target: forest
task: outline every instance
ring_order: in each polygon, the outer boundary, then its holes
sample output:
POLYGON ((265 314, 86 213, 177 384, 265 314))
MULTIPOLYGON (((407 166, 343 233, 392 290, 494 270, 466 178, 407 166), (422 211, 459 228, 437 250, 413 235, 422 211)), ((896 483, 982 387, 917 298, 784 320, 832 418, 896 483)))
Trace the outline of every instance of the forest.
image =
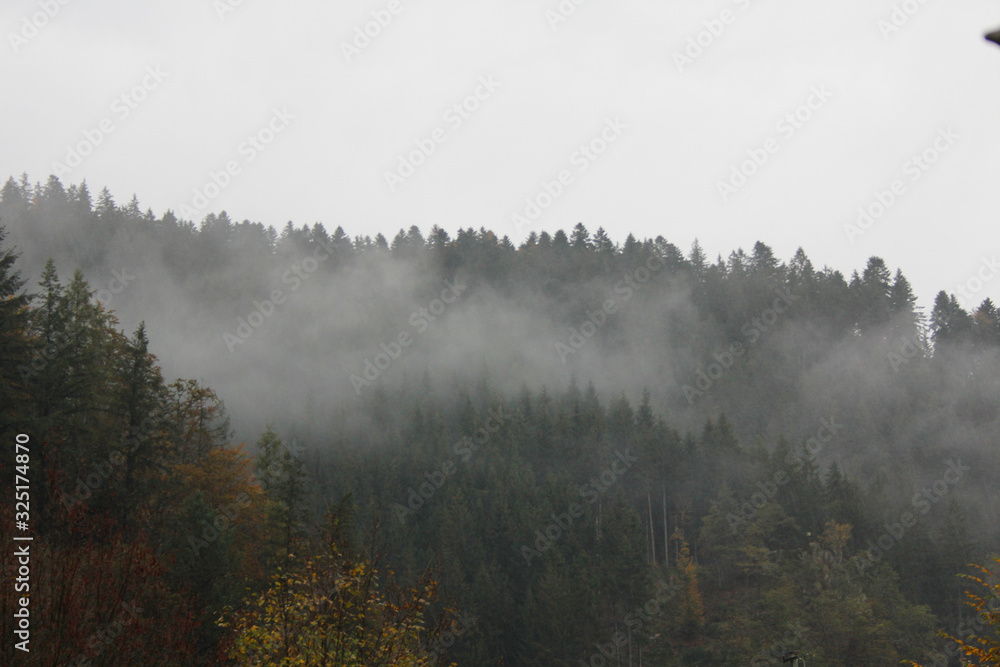
MULTIPOLYGON (((109 190, 23 176, 8 179, 0 192, 0 469, 5 489, 18 477, 30 493, 29 525, 2 522, 3 543, 30 534, 30 604, 24 605, 13 546, 3 562, 2 631, 15 638, 22 607, 30 610, 30 654, 5 641, 0 662, 37 665, 641 666, 782 665, 782 656, 797 650, 810 666, 1000 665, 997 557, 1000 552, 1000 309, 990 300, 941 290, 925 313, 903 271, 874 256, 848 272, 813 265, 803 248, 784 261, 763 241, 712 260, 699 245, 681 250, 665 237, 683 222, 664 222, 664 235, 615 243, 603 228, 531 233, 517 246, 502 231, 407 227, 392 236, 349 236, 341 225, 288 223, 280 230, 218 212, 196 221, 117 202, 109 190)), ((16 495, 6 492, 0 506, 13 519, 16 495)))

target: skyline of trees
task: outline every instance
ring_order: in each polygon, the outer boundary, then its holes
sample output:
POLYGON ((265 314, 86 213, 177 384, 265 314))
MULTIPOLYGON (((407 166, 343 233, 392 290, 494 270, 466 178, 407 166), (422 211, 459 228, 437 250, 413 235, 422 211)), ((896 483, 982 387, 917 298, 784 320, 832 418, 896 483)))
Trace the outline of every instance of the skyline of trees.
MULTIPOLYGON (((626 665, 773 664, 784 650, 803 650, 812 665, 879 665, 927 659, 945 648, 936 630, 969 626, 960 574, 1000 548, 996 428, 1000 413, 1000 314, 989 299, 971 313, 943 291, 925 319, 904 274, 874 256, 852 276, 814 267, 802 250, 783 263, 764 242, 711 263, 697 244, 687 254, 661 238, 613 244, 601 229, 533 235, 518 247, 486 230, 402 230, 391 239, 351 239, 340 229, 288 225, 280 232, 212 213, 198 226, 115 203, 105 189, 94 206, 87 189, 50 180, 38 189, 9 179, 0 191, 0 216, 40 267, 38 285, 24 285, 15 249, 0 231, 0 433, 31 433, 32 521, 45 542, 33 580, 39 665, 91 652, 93 664, 113 664, 117 654, 150 664, 257 664, 262 660, 323 664, 323 655, 376 664, 575 665, 617 660, 626 665), (643 340, 644 362, 678 381, 649 387, 636 376, 622 389, 610 390, 599 376, 509 387, 495 366, 457 378, 431 364, 423 373, 383 379, 361 395, 328 399, 309 411, 274 396, 279 418, 240 445, 225 399, 201 380, 164 378, 153 329, 141 322, 126 334, 82 272, 112 266, 122 250, 163 264, 193 302, 223 320, 268 289, 268 277, 320 249, 328 253, 300 302, 307 305, 377 256, 376 268, 418 267, 417 294, 440 292, 440 279, 462 279, 472 295, 499 294, 506 304, 532 296, 542 305, 528 312, 567 328, 587 320, 601 295, 617 295, 648 327, 637 331, 627 317, 607 317, 587 344, 586 355, 612 355, 643 340), (658 263, 646 279, 636 270, 651 258, 658 263), (656 310, 684 293, 683 307, 656 310)), ((319 364, 322 356, 307 330, 266 339, 269 350, 319 364)), ((0 467, 11 474, 14 453, 4 451, 0 467)))

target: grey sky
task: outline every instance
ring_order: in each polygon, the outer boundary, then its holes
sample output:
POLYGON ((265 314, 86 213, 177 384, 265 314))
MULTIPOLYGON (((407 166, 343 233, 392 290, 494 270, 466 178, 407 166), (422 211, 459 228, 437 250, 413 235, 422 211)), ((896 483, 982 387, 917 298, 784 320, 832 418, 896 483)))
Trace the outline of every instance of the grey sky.
MULTIPOLYGON (((61 180, 68 185, 86 178, 94 193, 106 184, 121 204, 134 194, 157 214, 189 205, 197 222, 210 210, 275 225, 321 222, 354 234, 393 234, 402 226, 487 227, 518 242, 531 230, 603 226, 619 242, 629 230, 640 237, 662 235, 686 250, 697 236, 712 258, 763 239, 786 261, 800 244, 816 264, 849 272, 875 253, 906 272, 926 308, 937 289, 958 290, 1000 247, 996 220, 1000 140, 1000 49, 981 38, 1000 23, 1000 5, 986 0, 842 0, 832 4, 787 0, 723 0, 714 2, 586 1, 554 28, 547 11, 559 12, 560 1, 379 0, 354 3, 203 0, 162 3, 6 0, 1 8, 0 176, 26 172, 41 182, 67 159, 67 148, 99 136, 100 144, 61 180), (851 240, 844 228, 898 179, 900 193, 882 218, 851 240), (724 203, 717 184, 767 145, 767 161, 724 203), (392 191, 385 178, 420 142, 436 149, 392 191), (906 163, 949 129, 958 137, 926 172, 906 163), (529 226, 515 226, 511 215, 526 212, 526 198, 545 201, 543 181, 559 196, 529 226), (200 211, 194 199, 231 160, 238 174, 200 211), (348 61, 344 50, 375 12, 388 24, 348 61), (619 134, 593 161, 577 152, 617 119, 619 134), (704 52, 681 68, 675 56, 703 31, 704 52), (45 7, 53 14, 35 34, 24 24, 45 7), (480 92, 464 116, 449 108, 480 92), (906 19, 898 30, 887 31, 895 7, 906 19), (140 102, 118 99, 143 85, 140 102), (804 122, 779 124, 798 110, 804 122), (564 169, 568 185, 552 186, 564 169), (812 90, 830 92, 822 103, 812 90)), ((971 295, 970 308, 987 295, 1000 302, 1000 275, 971 295)))

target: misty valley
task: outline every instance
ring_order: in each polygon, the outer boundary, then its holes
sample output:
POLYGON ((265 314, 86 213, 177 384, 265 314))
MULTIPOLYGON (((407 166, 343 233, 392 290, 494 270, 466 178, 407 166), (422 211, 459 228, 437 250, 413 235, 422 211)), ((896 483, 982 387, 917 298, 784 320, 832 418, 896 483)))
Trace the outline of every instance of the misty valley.
MULTIPOLYGON (((959 664, 962 639, 996 648, 994 557, 1000 545, 997 438, 1000 412, 1000 310, 970 285, 921 305, 903 271, 874 255, 859 267, 815 267, 804 248, 782 259, 764 242, 711 259, 698 243, 681 250, 664 235, 615 243, 602 228, 530 233, 520 245, 487 228, 400 230, 391 240, 289 222, 282 230, 212 212, 198 222, 116 201, 107 188, 93 200, 87 183, 32 182, 24 175, 0 188, 0 422, 5 480, 17 473, 30 522, 3 523, 4 539, 31 561, 22 593, 5 587, 1 625, 8 636, 30 624, 30 647, 17 664, 156 665, 782 665, 798 657, 810 665, 959 664)), ((8 493, 1 502, 11 516, 21 511, 8 493)), ((6 665, 19 649, 4 643, 6 665)))

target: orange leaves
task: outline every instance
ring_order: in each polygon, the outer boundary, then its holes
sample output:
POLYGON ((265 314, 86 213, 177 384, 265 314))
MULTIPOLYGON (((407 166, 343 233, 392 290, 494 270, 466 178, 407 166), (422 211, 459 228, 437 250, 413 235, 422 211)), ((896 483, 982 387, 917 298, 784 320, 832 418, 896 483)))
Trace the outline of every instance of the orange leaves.
MULTIPOLYGON (((964 655, 977 658, 978 664, 993 667, 1000 665, 1000 573, 995 573, 980 565, 972 566, 983 573, 982 577, 971 575, 960 575, 975 582, 987 590, 988 594, 984 596, 967 591, 966 595, 969 599, 968 605, 975 609, 978 615, 990 630, 992 636, 971 636, 965 639, 948 636, 957 644, 964 655)), ((1000 564, 1000 557, 996 561, 1000 564)))
MULTIPOLYGON (((971 658, 976 658, 975 662, 962 663, 984 667, 1000 667, 1000 572, 993 572, 987 568, 977 564, 970 565, 981 572, 983 576, 965 574, 959 575, 976 583, 987 590, 987 594, 981 595, 967 591, 966 596, 969 600, 966 604, 973 608, 985 626, 988 635, 970 635, 963 639, 941 632, 940 634, 954 642, 961 654, 971 658)), ((918 663, 907 661, 912 667, 921 667, 918 663)), ((996 558, 997 563, 1000 563, 1000 558, 996 558)))

